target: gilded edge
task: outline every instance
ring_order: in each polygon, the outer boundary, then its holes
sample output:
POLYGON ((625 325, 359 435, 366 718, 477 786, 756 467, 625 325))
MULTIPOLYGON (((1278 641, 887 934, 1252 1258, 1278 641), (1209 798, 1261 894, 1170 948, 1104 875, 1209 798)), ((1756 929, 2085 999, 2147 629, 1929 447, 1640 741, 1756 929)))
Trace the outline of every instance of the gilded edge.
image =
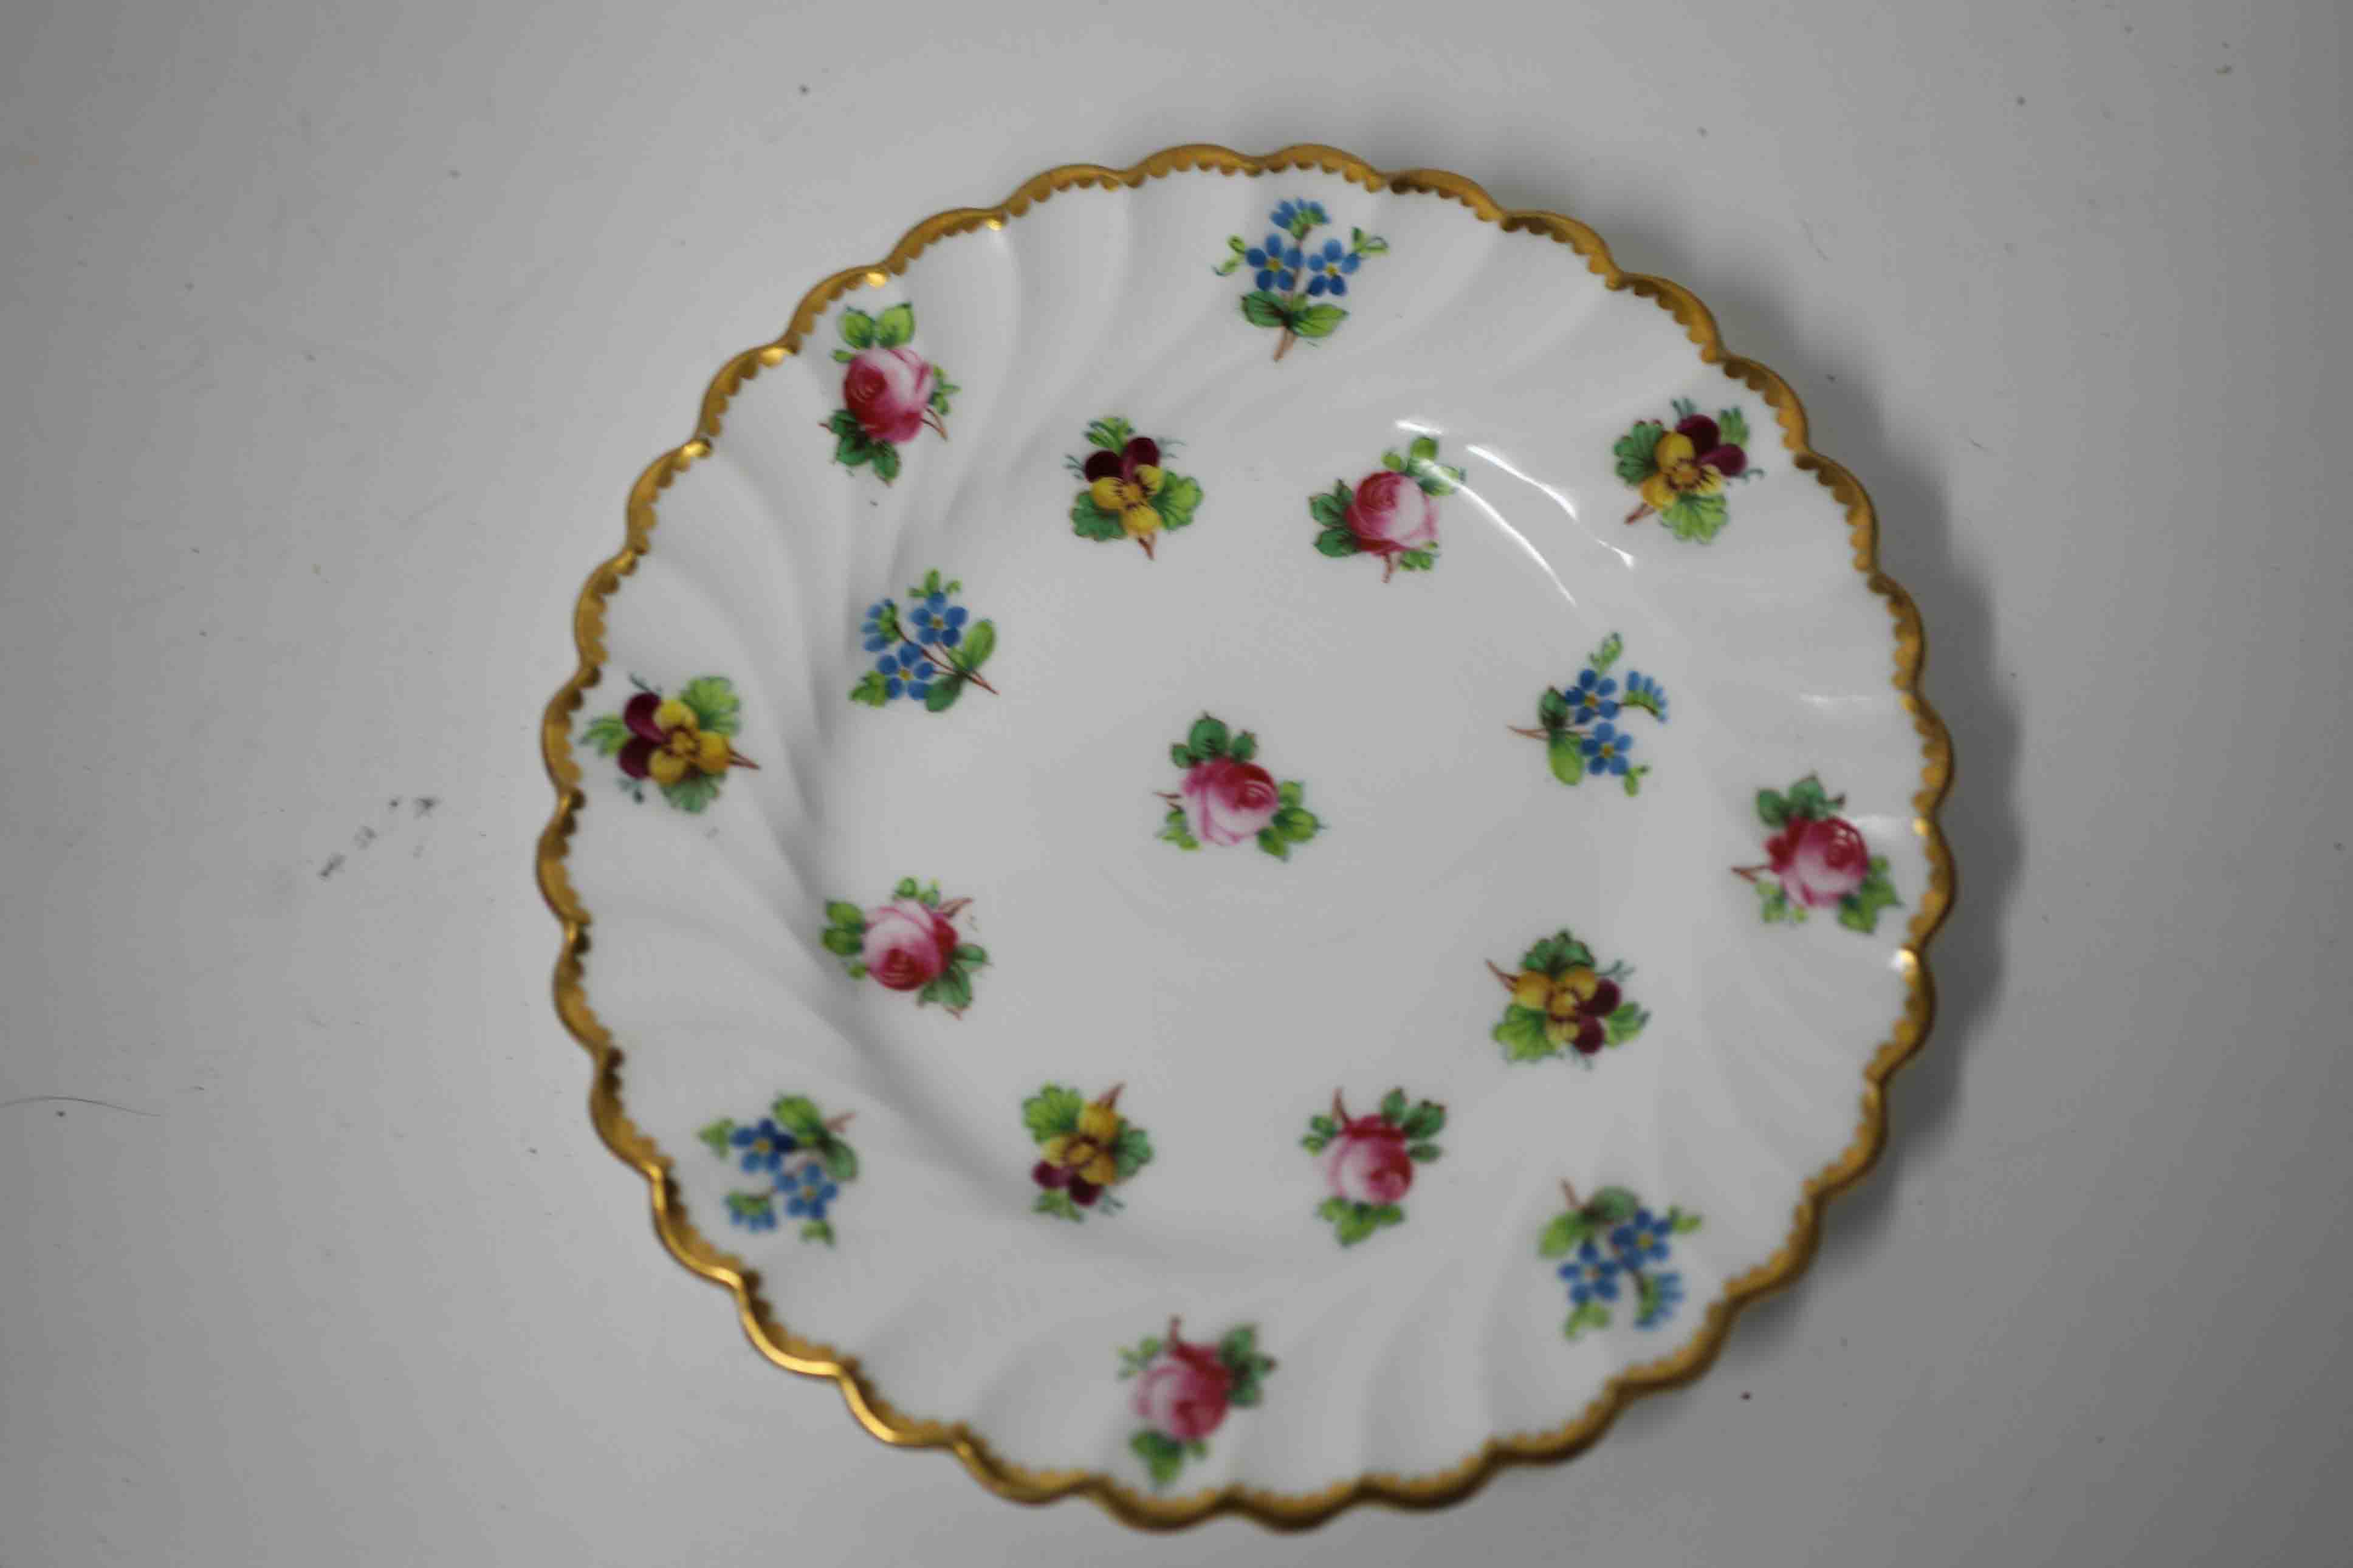
POLYGON ((558 1016, 593 1058, 590 1117, 607 1147, 647 1179, 656 1232, 681 1264, 732 1292, 744 1331, 766 1358, 793 1372, 832 1379, 865 1430, 893 1447, 950 1449, 986 1489, 1015 1501, 1042 1503, 1084 1494, 1132 1526, 1170 1530, 1230 1513, 1282 1530, 1311 1528, 1358 1501, 1430 1510, 1465 1499, 1504 1466, 1567 1460, 1592 1446, 1632 1399, 1694 1381, 1711 1365, 1739 1312, 1801 1275, 1818 1245, 1824 1205, 1870 1171, 1886 1142, 1885 1080, 1924 1044, 1934 1015, 1934 986, 1924 949, 1951 904, 1954 868, 1936 815, 1951 782, 1950 736, 1917 685, 1926 650, 1920 616, 1908 593, 1878 568, 1876 513, 1862 488, 1846 469, 1811 449, 1800 399, 1776 373, 1724 349, 1712 314, 1687 289, 1663 279, 1622 271, 1592 229, 1563 215, 1503 209, 1474 182, 1448 172, 1418 168, 1388 174, 1331 146, 1305 143, 1255 157, 1208 143, 1170 147, 1123 170, 1091 164, 1061 165, 1026 181, 997 206, 944 211, 913 226, 881 262, 837 272, 804 295, 781 338, 731 358, 708 384, 691 439, 654 459, 629 489, 624 546, 589 575, 573 617, 578 667, 544 709, 541 748, 558 803, 535 847, 538 881, 564 931, 552 989, 558 1016), (1683 324, 1702 360, 1751 388, 1777 411, 1786 449, 1845 506, 1854 564, 1889 607, 1895 640, 1892 678, 1922 740, 1923 767, 1914 824, 1931 870, 1900 955, 1908 987, 1903 1013, 1864 1070, 1858 1130, 1841 1155, 1807 1181, 1785 1243, 1767 1263, 1731 1281, 1705 1310, 1698 1331, 1672 1355, 1624 1371, 1562 1427, 1495 1437, 1447 1470, 1423 1475, 1367 1474, 1314 1493, 1289 1494, 1234 1486, 1182 1498, 1155 1497, 1098 1472, 1029 1470, 1001 1458, 968 1426, 912 1417, 887 1402, 860 1373, 855 1358, 794 1334, 774 1317, 754 1270, 697 1232, 681 1208, 670 1158, 628 1118, 621 1097, 621 1052, 586 1002, 581 979, 592 919, 572 889, 564 862, 576 812, 586 800, 570 743, 571 718, 601 674, 606 602, 650 547, 658 493, 710 450, 738 386, 798 350, 821 310, 850 289, 899 272, 938 239, 1003 223, 1069 187, 1132 186, 1183 170, 1254 175, 1296 168, 1337 174, 1370 191, 1429 194, 1461 203, 1482 219, 1570 247, 1607 285, 1651 300, 1683 324))

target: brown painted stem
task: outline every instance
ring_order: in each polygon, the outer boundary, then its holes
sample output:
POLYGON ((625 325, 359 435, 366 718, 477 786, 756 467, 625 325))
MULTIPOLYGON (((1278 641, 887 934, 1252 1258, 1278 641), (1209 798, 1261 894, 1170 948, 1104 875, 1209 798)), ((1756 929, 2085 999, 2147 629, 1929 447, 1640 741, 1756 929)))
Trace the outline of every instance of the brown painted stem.
POLYGON ((736 752, 731 746, 728 760, 731 766, 759 771, 759 764, 736 752))
POLYGON ((1652 510, 1646 502, 1628 514, 1622 521, 1629 525, 1637 523, 1651 513, 1652 510))
POLYGON ((1547 739, 1550 733, 1541 728, 1532 727, 1506 726, 1511 732, 1530 738, 1547 739))
POLYGON ((1335 1086, 1332 1102, 1332 1110, 1335 1121, 1344 1125, 1349 1119, 1345 1108, 1341 1089, 1335 1086))
POLYGON ((1273 356, 1274 362, 1279 362, 1288 351, 1289 347, 1296 341, 1296 333, 1287 326, 1283 331, 1273 356))
POLYGON ((936 912, 944 919, 952 920, 972 902, 971 899, 967 897, 947 901, 939 907, 936 912))
POLYGON ((1514 990, 1516 984, 1516 976, 1504 971, 1493 964, 1492 961, 1487 961, 1487 966, 1508 992, 1514 990))
POLYGON ((944 648, 926 648, 907 637, 902 628, 900 634, 902 642, 928 662, 944 667, 948 671, 967 679, 992 695, 998 695, 997 690, 975 670, 959 663, 944 648))
POLYGON ((1570 1182, 1563 1180, 1560 1184, 1564 1195, 1571 1211, 1578 1211, 1583 1207, 1570 1182))
POLYGON ((1116 1102, 1124 1088, 1124 1082, 1113 1086, 1109 1091, 1103 1096, 1099 1103, 1107 1110, 1115 1109, 1116 1102))
POLYGON ((1746 867, 1735 867, 1730 868, 1733 874, 1753 884, 1760 882, 1760 874, 1769 871, 1769 864, 1746 867))
POLYGON ((851 1121, 856 1114, 854 1110, 841 1113, 826 1121, 823 1124, 828 1131, 839 1132, 851 1121))

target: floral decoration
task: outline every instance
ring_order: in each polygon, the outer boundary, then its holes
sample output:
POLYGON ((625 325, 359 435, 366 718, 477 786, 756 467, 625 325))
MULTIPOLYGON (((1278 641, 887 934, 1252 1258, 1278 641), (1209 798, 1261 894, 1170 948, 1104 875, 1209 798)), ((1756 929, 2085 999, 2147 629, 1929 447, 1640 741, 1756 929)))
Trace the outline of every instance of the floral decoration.
POLYGON ((746 1126, 723 1118, 702 1128, 698 1135, 716 1157, 736 1163, 743 1173, 760 1179, 758 1186, 729 1192, 724 1201, 731 1222, 755 1232, 777 1227, 779 1202, 785 1217, 800 1219, 799 1238, 831 1245, 836 1238, 828 1212, 841 1185, 855 1180, 860 1167, 854 1151, 839 1134, 855 1114, 848 1112, 828 1119, 810 1099, 786 1095, 774 1101, 768 1115, 746 1126))
POLYGON ((1155 1489, 1176 1479, 1187 1458, 1206 1456, 1206 1440, 1222 1423, 1230 1408, 1250 1408, 1261 1403, 1264 1378, 1277 1364, 1257 1350, 1255 1326, 1234 1327, 1213 1344, 1186 1342, 1180 1335, 1180 1320, 1172 1316, 1165 1337, 1149 1337, 1120 1352, 1120 1378, 1137 1380, 1130 1406, 1145 1426, 1133 1435, 1129 1446, 1143 1462, 1155 1489))
POLYGON ((1783 792, 1759 790, 1754 802, 1758 818, 1772 832, 1763 845, 1768 859, 1763 864, 1733 868, 1734 873, 1753 884, 1760 897, 1760 916, 1767 923, 1802 922, 1812 909, 1836 907, 1839 924, 1863 933, 1874 931, 1881 910, 1902 904, 1891 880, 1887 858, 1872 855, 1859 829, 1839 814, 1845 805, 1845 795, 1830 796, 1817 775, 1810 774, 1783 792))
POLYGON ((1425 571, 1436 563, 1438 499, 1451 494, 1463 480, 1462 469, 1438 463, 1439 441, 1425 435, 1413 439, 1403 455, 1392 448, 1382 455, 1382 467, 1362 479, 1353 489, 1344 479, 1308 499, 1308 511, 1319 527, 1314 547, 1329 557, 1374 554, 1381 560, 1385 583, 1397 569, 1425 571))
POLYGON ((1594 650, 1574 680, 1558 689, 1548 689, 1538 698, 1536 727, 1509 726, 1514 733, 1546 742, 1550 771, 1564 784, 1576 785, 1588 775, 1619 778, 1627 795, 1635 795, 1651 766, 1630 762, 1636 738, 1623 721, 1628 710, 1644 712, 1661 723, 1667 719, 1667 694, 1654 679, 1629 668, 1623 686, 1609 672, 1623 651, 1622 637, 1613 632, 1594 650))
POLYGON ((1654 1330, 1669 1319, 1684 1296, 1680 1273, 1661 1267, 1671 1260, 1672 1237, 1700 1229, 1701 1216, 1672 1206, 1662 1215, 1642 1204, 1634 1193, 1621 1187, 1604 1187, 1585 1202, 1567 1181, 1561 1184, 1567 1209, 1548 1223, 1539 1237, 1539 1256, 1561 1260, 1556 1272, 1567 1284, 1571 1310, 1563 1328, 1566 1337, 1574 1342, 1588 1328, 1608 1328, 1615 1304, 1626 1299, 1634 1309, 1633 1327, 1654 1330))
POLYGON ((1713 418, 1700 413, 1692 400, 1678 398, 1672 405, 1677 421, 1671 430, 1660 421, 1639 421, 1613 447, 1619 478, 1637 490, 1641 502, 1623 521, 1631 525, 1654 513, 1676 538, 1711 542, 1729 520, 1724 491, 1729 483, 1757 479, 1763 471, 1751 466, 1744 449, 1750 434, 1745 412, 1736 406, 1721 410, 1713 418))
POLYGON ((1345 247, 1334 236, 1310 244, 1309 234, 1332 221, 1322 203, 1286 199, 1271 213, 1271 231, 1258 245, 1248 245, 1240 234, 1229 237, 1229 255, 1212 268, 1219 276, 1229 276, 1245 266, 1252 269, 1254 288, 1240 297, 1240 311, 1251 325, 1282 331, 1273 356, 1279 362, 1297 340, 1315 342, 1329 336, 1349 313, 1333 301, 1345 297, 1363 258, 1386 253, 1389 247, 1384 239, 1355 227, 1345 247))
POLYGON ((823 946, 840 958, 852 978, 871 977, 888 990, 915 993, 918 1005, 937 1003, 952 1016, 959 1016, 973 999, 972 973, 989 963, 985 949, 963 941, 955 922, 972 902, 967 897, 944 901, 937 883, 920 884, 911 877, 897 883, 891 900, 869 910, 844 900, 825 905, 828 924, 820 938, 823 946))
POLYGON ((1258 742, 1252 731, 1229 732, 1224 722, 1206 713, 1192 725, 1186 739, 1171 744, 1171 759, 1185 774, 1177 791, 1158 793, 1167 808, 1158 837, 1187 850, 1198 849, 1203 841, 1225 847, 1254 839, 1263 852, 1287 861, 1293 846, 1312 840, 1321 830, 1322 822, 1303 806, 1303 786, 1296 780, 1277 783, 1271 772, 1254 763, 1258 742))
POLYGON ((1391 1089, 1370 1115, 1350 1116, 1335 1087, 1329 1112, 1311 1118, 1301 1145, 1311 1154, 1327 1155, 1324 1169, 1332 1194, 1318 1205, 1317 1215, 1332 1224, 1340 1246, 1354 1246, 1385 1226, 1401 1224, 1406 1216, 1400 1202, 1411 1187, 1417 1164, 1437 1161, 1442 1151, 1431 1141, 1445 1127, 1444 1106, 1426 1100, 1410 1105, 1402 1088, 1391 1089))
POLYGON ((1086 485, 1075 496, 1069 514, 1076 535, 1101 542, 1132 538, 1150 559, 1157 535, 1188 527, 1203 497, 1198 480, 1168 471, 1161 464, 1164 450, 1175 443, 1137 435, 1127 419, 1113 416, 1092 421, 1085 437, 1095 449, 1083 458, 1072 456, 1065 463, 1086 485))
POLYGON ((616 758, 622 789, 641 803, 646 782, 653 783, 668 804, 688 813, 702 813, 715 797, 729 769, 758 766, 731 744, 740 724, 740 700, 729 679, 705 675, 691 680, 672 698, 632 675, 637 691, 617 713, 603 714, 588 721, 580 737, 601 755, 616 758))
POLYGON ((964 585, 933 569, 909 589, 906 607, 887 597, 868 606, 860 630, 864 652, 878 657, 849 691, 849 700, 879 708, 903 697, 938 713, 955 703, 969 685, 994 695, 998 689, 978 672, 997 647, 997 630, 990 620, 970 621, 965 606, 954 602, 964 585))
POLYGON ((1032 1210, 1075 1222, 1082 1221, 1086 1210, 1114 1215, 1124 1205, 1110 1190, 1131 1178, 1154 1157, 1148 1135, 1117 1112, 1116 1105, 1124 1086, 1116 1085, 1096 1100, 1084 1102, 1077 1089, 1050 1083, 1022 1103, 1023 1122, 1039 1146, 1040 1157, 1030 1173, 1039 1190, 1032 1210))
POLYGON ((837 437, 834 459, 850 469, 868 465, 887 485, 898 476, 902 464, 899 447, 927 426, 945 439, 951 397, 961 389, 908 344, 916 330, 913 307, 902 301, 873 316, 861 310, 845 309, 838 326, 846 347, 835 350, 832 357, 845 365, 841 407, 835 411, 824 426, 837 437))
POLYGON ((1588 945, 1565 929, 1531 945, 1515 973, 1487 964, 1511 997, 1503 1017, 1492 1032, 1508 1061, 1535 1061, 1569 1053, 1588 1065, 1604 1047, 1616 1047, 1640 1035, 1651 1015, 1625 995, 1621 984, 1632 972, 1623 962, 1600 966, 1588 945))

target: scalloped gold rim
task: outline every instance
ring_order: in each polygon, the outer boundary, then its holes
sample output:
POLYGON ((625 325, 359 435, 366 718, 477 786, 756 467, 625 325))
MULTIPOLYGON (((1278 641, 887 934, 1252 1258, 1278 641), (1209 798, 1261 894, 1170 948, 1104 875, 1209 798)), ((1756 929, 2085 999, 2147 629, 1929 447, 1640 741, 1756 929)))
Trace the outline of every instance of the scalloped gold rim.
POLYGON ((1710 1366, 1740 1310, 1802 1274, 1818 1243, 1823 1206, 1873 1167, 1885 1142, 1884 1081, 1924 1043, 1934 1015, 1934 986, 1924 949, 1950 906, 1954 868, 1936 816, 1951 781, 1948 731, 1917 687, 1926 647, 1920 617, 1907 592, 1877 568, 1875 510, 1858 481, 1808 445, 1806 416, 1797 395, 1767 367, 1724 352, 1713 317, 1690 291, 1667 279, 1621 271, 1594 231, 1560 214, 1503 209, 1474 182, 1444 171, 1417 169, 1386 174, 1342 151, 1312 142, 1254 157, 1207 143, 1167 148, 1123 171, 1092 164, 1064 165, 1034 176, 995 207, 944 211, 913 226, 881 262, 836 273, 806 293, 781 338, 733 357, 709 384, 692 438, 652 461, 629 491, 624 547, 593 572, 577 599, 574 629, 579 666, 544 709, 541 745, 558 805, 536 845, 537 880, 564 932, 553 990, 558 1016, 592 1058, 591 1120, 607 1146, 647 1180, 657 1234, 681 1265, 732 1291, 744 1331, 764 1355, 792 1372, 833 1379, 860 1426, 888 1445, 951 1449, 986 1489, 1028 1504, 1085 1494, 1132 1526, 1173 1529, 1231 1512, 1276 1529, 1306 1529, 1360 1501, 1416 1509, 1440 1508, 1467 1497, 1505 1465, 1564 1461, 1593 1445, 1633 1398, 1693 1381, 1710 1366), (1811 472, 1845 506, 1855 566, 1887 604, 1896 630, 1894 683, 1923 742, 1924 773, 1914 805, 1931 873, 1901 954, 1908 986, 1904 1012, 1864 1070, 1860 1126, 1843 1154, 1807 1181, 1786 1242, 1767 1262, 1732 1281, 1706 1310, 1698 1331, 1672 1355, 1620 1373, 1574 1420, 1553 1431, 1493 1438, 1450 1469, 1417 1477, 1368 1474, 1311 1494, 1270 1493, 1236 1485, 1180 1499, 1145 1494, 1103 1473, 1029 1470, 1000 1458, 966 1426, 909 1418, 881 1398, 849 1356, 794 1335, 774 1318, 754 1271, 700 1235, 682 1213, 665 1153, 627 1117, 619 1090, 622 1054, 587 1005, 581 982, 591 917, 572 890, 564 863, 575 813, 585 799, 570 744, 571 717, 601 675, 605 602, 650 547, 656 495, 713 447, 727 405, 741 384, 796 352, 825 306, 860 283, 881 284, 938 239, 1009 220, 1063 189, 1101 184, 1132 187, 1181 170, 1257 175, 1302 167, 1338 174, 1367 189, 1433 195, 1456 201, 1508 232, 1535 232, 1573 247, 1609 287, 1651 300, 1685 327, 1702 359, 1760 395, 1776 411, 1796 468, 1811 472))

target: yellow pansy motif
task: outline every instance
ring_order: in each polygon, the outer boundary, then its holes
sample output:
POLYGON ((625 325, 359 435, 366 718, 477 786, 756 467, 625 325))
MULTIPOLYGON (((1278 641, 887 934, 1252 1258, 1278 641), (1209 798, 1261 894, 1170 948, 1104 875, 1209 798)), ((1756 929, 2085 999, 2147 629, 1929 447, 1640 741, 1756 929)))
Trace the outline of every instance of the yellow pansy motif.
POLYGON ((1121 1085, 1092 1101, 1084 1101, 1076 1089, 1050 1083, 1022 1103, 1023 1119, 1041 1155, 1031 1170, 1032 1184, 1039 1189, 1033 1209, 1075 1222, 1084 1219, 1086 1211, 1114 1214, 1124 1205, 1109 1190, 1131 1179, 1153 1156, 1148 1138, 1117 1111, 1121 1085))

